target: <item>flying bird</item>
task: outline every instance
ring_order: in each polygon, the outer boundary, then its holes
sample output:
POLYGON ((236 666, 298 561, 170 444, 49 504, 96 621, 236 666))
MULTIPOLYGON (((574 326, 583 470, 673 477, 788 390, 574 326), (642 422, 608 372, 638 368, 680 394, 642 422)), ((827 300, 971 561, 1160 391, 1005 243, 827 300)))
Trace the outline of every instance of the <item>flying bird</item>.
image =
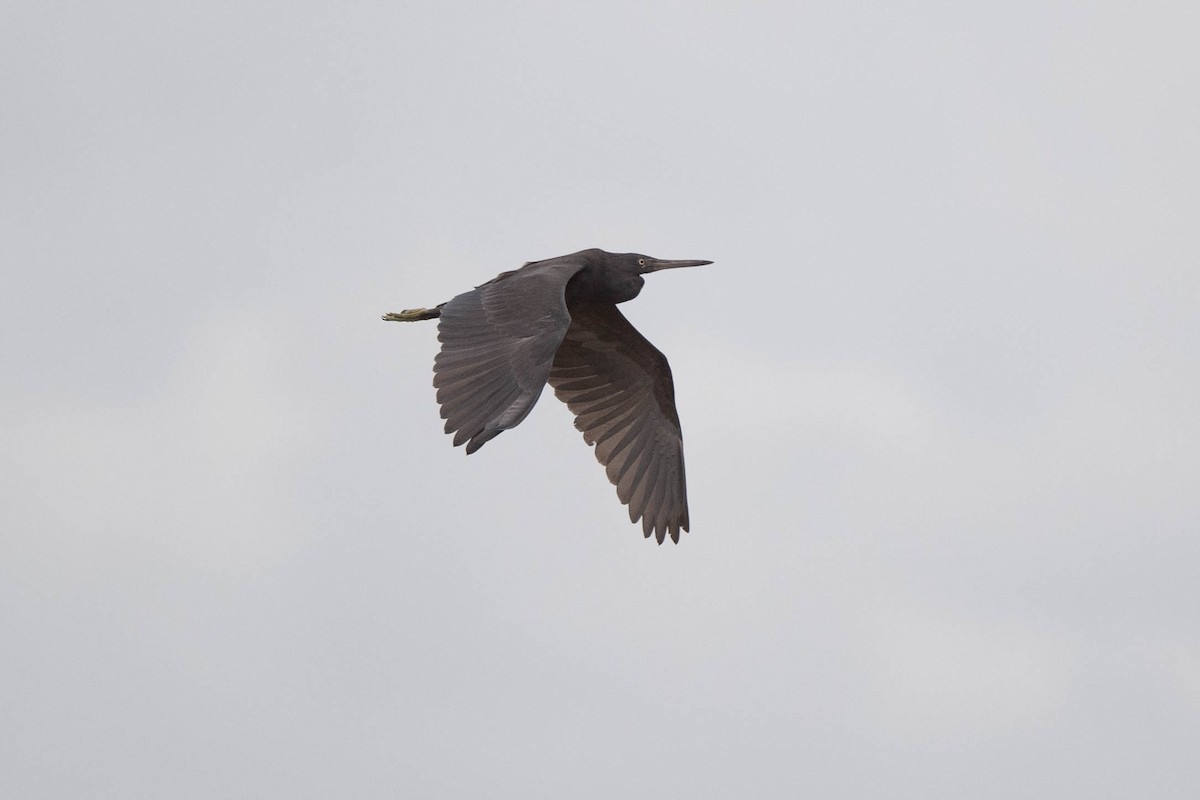
POLYGON ((410 309, 382 316, 386 321, 416 321, 438 318, 439 354, 435 357, 433 383, 447 434, 454 434, 453 444, 473 453, 498 434, 519 424, 531 411, 547 382, 575 416, 575 424, 616 487, 619 500, 628 506, 631 522, 641 521, 646 538, 653 533, 660 545, 668 534, 675 543, 689 525, 681 428, 675 405, 672 375, 666 358, 628 322, 615 305, 635 298, 643 288, 645 274, 662 270, 711 264, 706 260, 663 260, 636 253, 614 254, 596 248, 523 265, 433 308, 410 309))

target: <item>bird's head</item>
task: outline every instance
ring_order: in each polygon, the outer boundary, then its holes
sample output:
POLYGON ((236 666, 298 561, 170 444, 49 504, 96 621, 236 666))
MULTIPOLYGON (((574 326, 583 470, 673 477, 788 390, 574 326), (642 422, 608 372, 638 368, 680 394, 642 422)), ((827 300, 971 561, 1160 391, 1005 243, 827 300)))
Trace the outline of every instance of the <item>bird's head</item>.
POLYGON ((673 268, 697 266, 713 263, 706 260, 664 260, 636 253, 610 253, 596 248, 576 254, 584 259, 585 267, 570 282, 567 293, 569 302, 596 302, 621 303, 632 299, 638 295, 644 284, 643 274, 673 268))
POLYGON ((639 274, 645 274, 662 270, 707 265, 714 262, 707 260, 670 260, 660 259, 640 254, 627 254, 627 257, 633 260, 639 274))

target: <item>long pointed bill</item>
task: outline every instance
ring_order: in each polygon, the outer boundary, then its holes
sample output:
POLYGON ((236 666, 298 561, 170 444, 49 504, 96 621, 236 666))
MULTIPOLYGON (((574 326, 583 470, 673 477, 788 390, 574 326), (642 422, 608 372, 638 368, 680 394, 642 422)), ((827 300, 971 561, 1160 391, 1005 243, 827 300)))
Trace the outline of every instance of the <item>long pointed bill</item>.
POLYGON ((714 262, 707 260, 672 260, 648 259, 642 270, 642 274, 668 269, 699 266, 710 264, 714 262))

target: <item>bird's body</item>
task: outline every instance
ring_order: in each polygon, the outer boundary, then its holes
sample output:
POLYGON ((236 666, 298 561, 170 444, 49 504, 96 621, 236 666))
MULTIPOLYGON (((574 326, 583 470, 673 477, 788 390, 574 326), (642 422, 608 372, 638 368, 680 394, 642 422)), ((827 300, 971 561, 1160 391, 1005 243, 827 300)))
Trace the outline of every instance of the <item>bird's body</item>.
POLYGON ((631 522, 641 518, 646 537, 653 533, 661 544, 667 534, 674 540, 689 526, 681 431, 675 407, 672 376, 667 361, 620 313, 615 305, 637 297, 647 272, 712 263, 707 261, 665 261, 638 254, 614 254, 592 249, 547 260, 528 263, 432 309, 414 309, 384 316, 384 320, 409 321, 438 318, 441 351, 435 359, 434 382, 446 431, 471 454, 504 430, 517 426, 531 411, 547 381, 575 415, 577 425, 603 465, 622 502, 629 506, 631 522))

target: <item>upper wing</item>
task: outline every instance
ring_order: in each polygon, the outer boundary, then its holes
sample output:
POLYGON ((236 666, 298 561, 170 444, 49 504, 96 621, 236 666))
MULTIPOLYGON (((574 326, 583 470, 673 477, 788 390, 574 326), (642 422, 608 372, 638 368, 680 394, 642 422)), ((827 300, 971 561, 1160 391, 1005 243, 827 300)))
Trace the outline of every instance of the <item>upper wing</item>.
POLYGON ((527 415, 543 391, 555 352, 571 321, 564 297, 566 282, 583 267, 581 263, 557 260, 534 263, 513 272, 506 273, 472 291, 456 296, 441 308, 438 337, 443 346, 435 359, 434 382, 447 434, 455 432, 454 446, 467 442, 466 453, 472 453, 504 430, 517 426, 527 415))
POLYGON ((572 321, 555 356, 548 380, 558 396, 576 416, 576 427, 583 432, 585 441, 596 447, 596 458, 604 465, 621 501, 629 506, 631 522, 641 517, 646 538, 653 532, 661 545, 667 532, 677 543, 680 529, 687 531, 689 526, 681 429, 674 403, 673 381, 667 359, 636 330, 612 304, 571 307, 572 321))

